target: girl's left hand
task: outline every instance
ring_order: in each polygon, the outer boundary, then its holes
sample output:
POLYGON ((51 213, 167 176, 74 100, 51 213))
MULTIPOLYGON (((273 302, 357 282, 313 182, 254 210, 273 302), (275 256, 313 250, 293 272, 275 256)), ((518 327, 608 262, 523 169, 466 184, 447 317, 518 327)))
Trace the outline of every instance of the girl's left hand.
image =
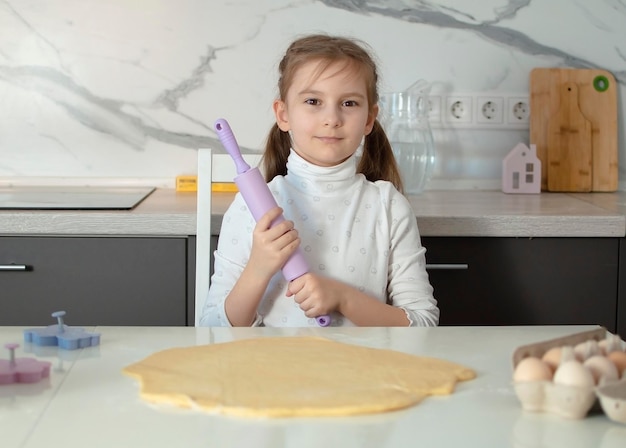
POLYGON ((327 315, 339 308, 342 295, 343 284, 329 278, 315 275, 316 274, 308 273, 290 282, 286 294, 287 297, 293 297, 308 318, 312 318, 323 315, 327 315))

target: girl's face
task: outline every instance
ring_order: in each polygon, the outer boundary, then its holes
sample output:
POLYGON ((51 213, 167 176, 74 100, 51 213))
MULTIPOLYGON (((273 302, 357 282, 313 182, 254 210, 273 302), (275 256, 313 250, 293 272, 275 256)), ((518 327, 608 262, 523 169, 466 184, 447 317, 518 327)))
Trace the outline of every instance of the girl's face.
POLYGON ((283 131, 291 131, 291 136, 293 148, 299 156, 311 163, 320 166, 334 166, 346 160, 357 150, 364 136, 370 134, 378 112, 378 105, 369 111, 365 80, 355 68, 346 68, 346 64, 342 62, 331 64, 318 75, 317 71, 320 61, 312 61, 303 65, 296 73, 285 100, 276 100, 273 106, 279 128, 283 131))

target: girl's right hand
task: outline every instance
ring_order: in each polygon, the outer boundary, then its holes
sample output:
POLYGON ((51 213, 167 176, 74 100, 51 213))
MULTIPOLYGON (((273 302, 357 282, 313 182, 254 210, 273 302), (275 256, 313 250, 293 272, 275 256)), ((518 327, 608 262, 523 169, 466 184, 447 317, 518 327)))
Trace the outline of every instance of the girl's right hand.
POLYGON ((275 207, 260 218, 255 227, 253 233, 253 239, 251 252, 247 267, 251 269, 258 275, 269 279, 282 268, 288 259, 298 247, 300 243, 300 239, 292 221, 285 220, 270 228, 271 223, 281 215, 283 211, 281 207, 275 207))

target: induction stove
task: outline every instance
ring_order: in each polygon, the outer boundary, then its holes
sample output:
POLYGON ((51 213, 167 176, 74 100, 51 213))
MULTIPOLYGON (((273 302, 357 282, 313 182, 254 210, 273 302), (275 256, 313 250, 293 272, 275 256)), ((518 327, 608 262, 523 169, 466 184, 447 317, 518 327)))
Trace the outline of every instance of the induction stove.
POLYGON ((15 186, 11 187, 0 187, 0 209, 43 210, 129 210, 134 208, 154 191, 155 187, 126 187, 104 186, 15 186))

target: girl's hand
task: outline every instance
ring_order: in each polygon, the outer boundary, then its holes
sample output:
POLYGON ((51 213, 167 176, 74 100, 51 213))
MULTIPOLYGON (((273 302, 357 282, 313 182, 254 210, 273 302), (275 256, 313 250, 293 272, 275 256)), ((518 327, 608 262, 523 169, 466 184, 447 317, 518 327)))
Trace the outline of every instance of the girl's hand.
POLYGON ((293 297, 308 318, 312 318, 327 314, 338 309, 343 295, 344 285, 339 282, 326 277, 322 277, 312 273, 308 273, 290 282, 286 294, 287 297, 293 297))
POLYGON ((357 326, 408 326, 410 322, 405 311, 401 308, 384 303, 375 298, 339 281, 311 273, 307 273, 289 283, 286 296, 294 298, 307 317, 312 318, 329 314, 335 310, 357 326))
POLYGON ((300 244, 300 239, 292 221, 285 220, 270 228, 271 224, 276 218, 280 217, 283 211, 280 207, 275 207, 262 216, 257 223, 253 232, 253 239, 251 252, 247 267, 260 276, 264 278, 269 279, 281 269, 300 244))

